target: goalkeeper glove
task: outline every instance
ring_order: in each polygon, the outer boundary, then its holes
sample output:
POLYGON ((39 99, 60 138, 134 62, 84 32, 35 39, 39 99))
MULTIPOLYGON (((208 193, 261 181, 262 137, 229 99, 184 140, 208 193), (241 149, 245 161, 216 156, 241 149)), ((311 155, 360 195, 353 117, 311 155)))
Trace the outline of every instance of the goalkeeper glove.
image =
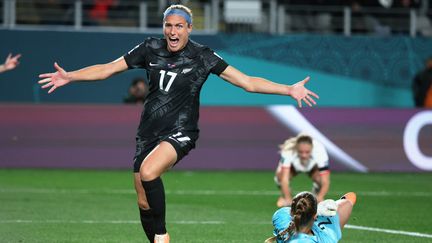
POLYGON ((335 216, 337 212, 337 207, 338 207, 335 201, 330 199, 328 199, 319 203, 317 208, 317 212, 318 216, 335 216))

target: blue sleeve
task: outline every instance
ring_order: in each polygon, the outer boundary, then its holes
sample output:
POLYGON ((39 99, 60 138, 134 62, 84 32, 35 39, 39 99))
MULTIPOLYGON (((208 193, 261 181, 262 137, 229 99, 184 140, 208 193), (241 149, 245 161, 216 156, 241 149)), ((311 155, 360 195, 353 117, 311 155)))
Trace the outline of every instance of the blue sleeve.
POLYGON ((332 220, 332 225, 334 226, 334 230, 336 234, 338 242, 342 237, 342 234, 340 226, 339 214, 334 215, 336 216, 330 217, 331 222, 332 220))
POLYGON ((319 228, 319 236, 320 238, 324 238, 330 240, 330 242, 335 242, 339 241, 342 237, 342 235, 340 227, 339 215, 337 213, 337 215, 330 217, 323 216, 319 216, 314 224, 319 228))

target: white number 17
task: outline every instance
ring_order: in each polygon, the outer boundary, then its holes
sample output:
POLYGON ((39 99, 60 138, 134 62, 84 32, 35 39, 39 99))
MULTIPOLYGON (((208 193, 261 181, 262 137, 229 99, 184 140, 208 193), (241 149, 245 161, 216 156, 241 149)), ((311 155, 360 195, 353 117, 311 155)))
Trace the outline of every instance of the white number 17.
POLYGON ((168 92, 174 80, 177 75, 177 73, 171 72, 170 71, 166 72, 165 70, 160 70, 160 74, 161 74, 159 83, 160 89, 166 91, 164 92, 168 92), (166 87, 164 89, 163 85, 164 86, 165 73, 166 74, 171 77, 170 78, 166 87))

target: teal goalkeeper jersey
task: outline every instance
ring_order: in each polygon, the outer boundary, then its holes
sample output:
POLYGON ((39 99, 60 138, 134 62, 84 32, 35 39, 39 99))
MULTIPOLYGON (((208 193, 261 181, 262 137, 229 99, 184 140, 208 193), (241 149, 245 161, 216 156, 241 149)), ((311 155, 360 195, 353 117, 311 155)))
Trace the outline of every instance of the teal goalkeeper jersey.
POLYGON ((331 243, 338 242, 342 237, 339 220, 339 215, 335 215, 337 216, 329 217, 324 216, 320 216, 319 215, 312 228, 314 235, 309 235, 302 233, 297 233, 291 236, 288 242, 293 243, 307 243, 312 242, 327 243, 331 243))

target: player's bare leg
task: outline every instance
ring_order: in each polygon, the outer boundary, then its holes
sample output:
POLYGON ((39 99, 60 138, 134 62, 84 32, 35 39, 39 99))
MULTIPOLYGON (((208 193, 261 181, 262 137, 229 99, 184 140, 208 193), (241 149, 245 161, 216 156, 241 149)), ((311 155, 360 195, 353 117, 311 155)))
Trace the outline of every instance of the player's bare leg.
POLYGON ((141 166, 139 175, 145 192, 146 198, 154 219, 154 231, 155 235, 154 240, 155 243, 169 242, 169 236, 167 233, 165 226, 165 194, 163 184, 160 176, 166 171, 173 166, 177 159, 177 154, 174 148, 170 143, 163 141, 156 147, 153 150, 144 160, 141 166))
POLYGON ((340 224, 341 229, 343 229, 345 225, 348 221, 350 217, 354 204, 355 206, 356 200, 356 194, 352 192, 348 192, 350 193, 345 194, 342 198, 336 201, 336 202, 338 206, 337 211, 339 216, 340 224))

